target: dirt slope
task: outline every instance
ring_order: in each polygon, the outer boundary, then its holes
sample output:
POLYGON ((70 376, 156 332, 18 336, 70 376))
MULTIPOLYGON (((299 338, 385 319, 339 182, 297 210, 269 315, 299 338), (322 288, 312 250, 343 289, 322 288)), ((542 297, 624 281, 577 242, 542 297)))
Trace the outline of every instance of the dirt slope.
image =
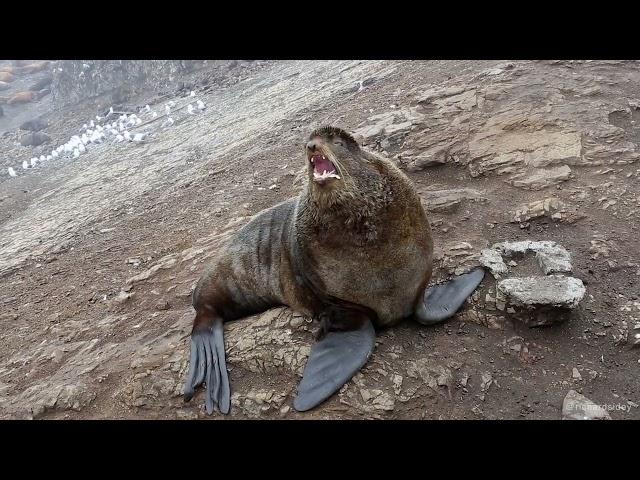
MULTIPOLYGON (((410 322, 380 333, 378 346, 366 367, 336 396, 312 412, 297 414, 290 406, 317 326, 283 308, 232 323, 225 330, 233 398, 231 418, 561 418, 563 398, 573 388, 600 405, 625 406, 609 412, 612 418, 640 418, 640 351, 632 346, 635 325, 640 323, 638 216, 638 165, 640 68, 636 62, 518 62, 478 61, 334 62, 265 62, 235 82, 195 91, 208 107, 196 116, 179 109, 195 99, 175 97, 174 125, 166 127, 140 113, 148 138, 140 144, 105 142, 76 159, 56 159, 25 171, 20 163, 46 149, 19 147, 11 133, 0 140, 0 373, 0 418, 214 418, 204 415, 202 394, 186 405, 180 396, 187 365, 191 289, 220 239, 260 210, 296 194, 305 136, 317 126, 331 122, 362 135, 367 145, 396 159, 418 186, 431 216, 439 265, 434 281, 476 263, 479 251, 494 242, 523 239, 554 240, 572 252, 574 272, 587 286, 587 296, 565 324, 533 330, 487 301, 496 288, 490 275, 465 309, 445 324, 428 329, 410 322), (8 165, 19 171, 15 179, 6 175, 8 165)), ((98 113, 93 106, 79 106, 52 117, 50 149, 66 141, 98 113)), ((163 114, 166 101, 153 103, 153 93, 135 100, 163 114)))

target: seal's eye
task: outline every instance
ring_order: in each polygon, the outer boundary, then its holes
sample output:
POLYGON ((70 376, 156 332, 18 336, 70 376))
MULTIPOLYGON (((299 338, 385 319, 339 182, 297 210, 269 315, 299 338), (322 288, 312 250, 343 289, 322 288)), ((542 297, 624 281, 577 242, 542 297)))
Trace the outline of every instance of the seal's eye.
POLYGON ((333 144, 336 145, 340 146, 344 146, 344 145, 343 141, 339 138, 334 138, 333 140, 333 144))

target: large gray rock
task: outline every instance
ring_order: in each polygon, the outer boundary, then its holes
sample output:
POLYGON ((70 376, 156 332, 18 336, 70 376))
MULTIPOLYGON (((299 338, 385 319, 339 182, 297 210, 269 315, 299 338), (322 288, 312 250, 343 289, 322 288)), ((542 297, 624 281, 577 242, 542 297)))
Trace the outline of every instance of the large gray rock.
POLYGON ((585 295, 586 291, 582 281, 576 278, 557 275, 543 276, 512 278, 505 279, 498 282, 497 287, 505 296, 509 303, 520 307, 527 307, 531 308, 542 307, 575 308, 585 295))
POLYGON ((507 242, 495 243, 490 249, 486 249, 481 252, 480 263, 491 270, 492 274, 497 278, 504 274, 508 273, 508 268, 502 259, 502 255, 506 256, 523 255, 530 252, 535 253, 536 258, 544 274, 571 272, 572 268, 570 254, 565 248, 553 241, 527 241, 507 242))

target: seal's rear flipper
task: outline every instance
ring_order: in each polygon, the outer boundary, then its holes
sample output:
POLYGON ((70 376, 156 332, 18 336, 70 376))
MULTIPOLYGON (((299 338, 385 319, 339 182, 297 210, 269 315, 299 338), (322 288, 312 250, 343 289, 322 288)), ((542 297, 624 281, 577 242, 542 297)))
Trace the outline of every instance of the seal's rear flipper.
POLYGON ((224 344, 223 323, 221 319, 216 319, 211 326, 192 332, 191 337, 191 348, 190 367, 184 390, 184 401, 188 401, 193 397, 195 388, 204 382, 206 386, 206 408, 208 414, 212 414, 215 406, 224 414, 228 414, 230 407, 230 390, 225 358, 224 344))
POLYGON ((297 395, 294 401, 294 408, 298 411, 307 411, 318 405, 335 393, 359 371, 367 361, 375 346, 375 331, 371 321, 367 320, 359 330, 330 332, 320 341, 313 345, 311 352, 304 371, 303 378, 298 387, 297 395))
POLYGON ((451 280, 431 287, 426 290, 423 298, 415 312, 415 317, 418 322, 425 325, 433 324, 444 320, 452 316, 458 311, 465 301, 479 285, 484 277, 485 272, 483 268, 479 268, 472 271, 454 278, 451 280))

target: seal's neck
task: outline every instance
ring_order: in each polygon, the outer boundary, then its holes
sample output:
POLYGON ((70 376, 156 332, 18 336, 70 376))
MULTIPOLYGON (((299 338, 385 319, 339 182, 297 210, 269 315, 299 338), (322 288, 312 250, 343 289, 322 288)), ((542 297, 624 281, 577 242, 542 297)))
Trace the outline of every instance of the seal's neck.
POLYGON ((364 243, 374 240, 377 236, 377 226, 383 210, 391 200, 391 195, 384 180, 363 185, 355 184, 329 192, 316 191, 314 185, 307 185, 301 196, 298 223, 308 229, 320 233, 324 232, 331 235, 336 233, 345 234, 358 243, 364 243))

